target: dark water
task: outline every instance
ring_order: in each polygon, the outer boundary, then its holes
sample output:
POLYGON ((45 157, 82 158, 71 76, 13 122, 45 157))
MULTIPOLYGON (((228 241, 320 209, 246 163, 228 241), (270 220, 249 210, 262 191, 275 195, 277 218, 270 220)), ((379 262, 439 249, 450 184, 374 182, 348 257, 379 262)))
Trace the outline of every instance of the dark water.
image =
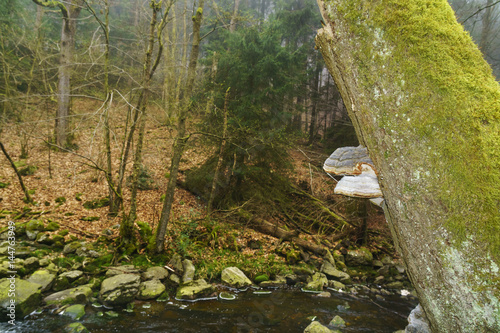
MULTIPOLYGON (((267 295, 255 295, 252 290, 236 293, 236 300, 231 301, 217 300, 208 300, 193 302, 179 301, 172 299, 166 302, 136 302, 133 312, 129 313, 118 309, 113 310, 119 313, 119 318, 109 318, 105 316, 98 316, 98 311, 109 311, 105 309, 87 306, 85 315, 80 321, 91 333, 128 332, 146 333, 146 332, 293 332, 301 333, 311 321, 311 316, 326 326, 335 315, 341 316, 348 325, 341 332, 392 332, 404 328, 407 323, 406 318, 417 302, 414 298, 410 299, 398 296, 385 296, 381 299, 371 296, 345 294, 332 291, 332 298, 319 298, 309 293, 304 293, 297 290, 277 290, 267 295)), ((46 312, 18 322, 15 328, 7 323, 0 323, 0 332, 21 332, 31 333, 54 332, 64 332, 63 327, 73 321, 67 317, 46 312)))

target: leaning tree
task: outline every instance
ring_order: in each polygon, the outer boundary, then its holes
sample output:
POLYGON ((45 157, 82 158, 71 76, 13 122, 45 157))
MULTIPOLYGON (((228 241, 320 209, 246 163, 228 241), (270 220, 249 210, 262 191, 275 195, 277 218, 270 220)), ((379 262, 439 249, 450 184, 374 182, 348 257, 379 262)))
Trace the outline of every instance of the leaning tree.
POLYGON ((366 146, 377 169, 386 204, 386 216, 395 241, 405 261, 408 273, 434 332, 500 332, 500 326, 500 89, 480 51, 456 19, 446 0, 318 0, 325 24, 317 35, 317 44, 340 91, 361 143, 366 146))

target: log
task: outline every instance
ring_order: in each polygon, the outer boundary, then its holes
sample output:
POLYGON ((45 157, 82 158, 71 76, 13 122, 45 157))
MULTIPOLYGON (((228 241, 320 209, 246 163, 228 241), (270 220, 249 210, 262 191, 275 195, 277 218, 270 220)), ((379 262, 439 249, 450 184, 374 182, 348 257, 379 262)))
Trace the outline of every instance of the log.
POLYGON ((240 209, 240 215, 249 218, 249 223, 250 227, 257 231, 280 239, 294 243, 300 247, 306 250, 322 256, 323 256, 327 253, 327 249, 323 246, 314 244, 298 237, 300 232, 296 231, 288 231, 283 229, 279 227, 274 224, 260 218, 253 216, 247 212, 242 212, 240 209))

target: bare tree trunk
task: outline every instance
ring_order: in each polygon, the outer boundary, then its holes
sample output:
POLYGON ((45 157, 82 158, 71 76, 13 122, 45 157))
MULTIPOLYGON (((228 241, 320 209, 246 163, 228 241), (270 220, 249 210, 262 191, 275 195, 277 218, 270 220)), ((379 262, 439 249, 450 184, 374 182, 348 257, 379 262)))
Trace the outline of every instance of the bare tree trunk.
POLYGON ((229 30, 232 34, 235 31, 236 27, 236 20, 237 22, 239 8, 240 0, 235 0, 234 3, 234 7, 230 22, 229 30))
POLYGON ((220 172, 224 158, 223 157, 227 140, 227 134, 228 110, 229 94, 230 88, 228 88, 225 96, 224 113, 223 130, 221 143, 218 160, 214 174, 209 200, 207 205, 209 213, 211 211, 216 191, 218 181, 220 172))
POLYGON ((130 208, 129 213, 124 215, 120 227, 120 235, 122 244, 130 244, 134 239, 134 225, 137 215, 137 202, 138 180, 140 171, 142 164, 142 151, 145 131, 146 117, 146 110, 148 103, 151 80, 162 58, 163 47, 162 32, 167 22, 168 14, 173 2, 169 1, 160 22, 158 23, 157 15, 162 11, 162 1, 151 0, 150 5, 152 12, 147 50, 145 56, 143 78, 143 84, 140 101, 136 108, 136 118, 135 122, 139 121, 139 130, 135 153, 132 176, 132 182, 130 208), (156 39, 158 43, 158 52, 153 62, 153 52, 156 39))
POLYGON ((58 106, 56 113, 55 132, 55 138, 57 146, 65 147, 69 146, 68 138, 69 130, 69 118, 71 98, 71 77, 73 58, 75 34, 76 34, 76 19, 79 15, 83 5, 83 0, 72 0, 68 2, 54 1, 32 0, 38 5, 51 8, 59 8, 62 14, 63 22, 61 31, 60 52, 60 61, 58 69, 58 90, 57 94, 58 106))
POLYGON ((104 88, 105 92, 104 121, 104 138, 106 161, 106 179, 108 184, 109 202, 110 202, 109 209, 109 214, 115 216, 118 212, 121 206, 117 206, 117 202, 121 202, 121 200, 116 200, 115 196, 121 196, 121 193, 116 192, 113 176, 112 163, 111 140, 111 135, 109 126, 109 111, 112 105, 112 100, 113 100, 109 84, 109 50, 110 52, 109 44, 109 5, 108 0, 104 0, 105 10, 105 18, 104 23, 97 15, 97 14, 86 0, 84 1, 88 9, 94 16, 100 25, 105 39, 104 70, 104 88))
POLYGON ((385 212, 394 240, 406 263, 407 271, 434 332, 500 332, 500 197, 500 88, 477 47, 456 20, 452 9, 445 0, 378 0, 318 0, 326 27, 319 31, 316 42, 338 87, 360 140, 366 146, 378 172, 386 207, 385 212))
POLYGON ((187 139, 186 134, 186 121, 190 104, 190 100, 194 84, 199 52, 201 23, 203 15, 204 0, 199 0, 198 7, 193 18, 193 41, 189 61, 187 81, 185 89, 183 92, 182 104, 179 110, 179 118, 177 128, 177 133, 173 149, 173 154, 170 169, 170 176, 165 195, 164 203, 159 223, 156 232, 156 252, 159 253, 163 251, 164 247, 164 241, 169 220, 174 196, 179 166, 187 139))
POLYGON ((318 60, 316 63, 316 68, 314 72, 314 80, 312 89, 311 94, 311 101, 312 105, 311 114, 311 120, 309 128, 309 137, 308 144, 312 144, 315 140, 317 129, 317 113, 319 101, 319 89, 320 83, 321 65, 318 60))
POLYGON ((493 26, 492 18, 494 7, 492 7, 493 0, 487 0, 486 4, 486 8, 484 11, 481 22, 482 24, 481 37, 479 46, 485 57, 488 53, 488 49, 490 44, 490 38, 493 26))

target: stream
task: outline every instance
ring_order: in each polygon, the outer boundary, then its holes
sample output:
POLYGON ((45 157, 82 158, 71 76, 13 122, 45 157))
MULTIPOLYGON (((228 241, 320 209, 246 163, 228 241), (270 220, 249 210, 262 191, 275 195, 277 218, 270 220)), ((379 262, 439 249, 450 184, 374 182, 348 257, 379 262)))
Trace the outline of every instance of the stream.
MULTIPOLYGON (((200 300, 195 302, 179 301, 172 298, 166 302, 146 301, 136 301, 133 311, 129 312, 118 309, 112 309, 118 313, 118 318, 110 318, 104 313, 110 309, 86 306, 86 314, 80 321, 91 333, 130 332, 142 333, 151 332, 292 332, 302 333, 313 317, 326 326, 334 316, 339 315, 346 321, 346 327, 342 328, 342 332, 392 332, 403 329, 407 324, 407 316, 417 303, 417 298, 394 295, 381 297, 376 297, 372 294, 365 295, 361 294, 354 295, 329 290, 332 296, 328 298, 320 297, 297 290, 275 290, 267 294, 256 294, 254 290, 250 289, 246 291, 235 293, 236 299, 231 301, 218 299, 200 300)), ((15 328, 6 322, 0 323, 0 332, 33 333, 62 333, 64 326, 75 321, 67 317, 45 311, 39 314, 34 314, 22 321, 17 321, 15 328)))

